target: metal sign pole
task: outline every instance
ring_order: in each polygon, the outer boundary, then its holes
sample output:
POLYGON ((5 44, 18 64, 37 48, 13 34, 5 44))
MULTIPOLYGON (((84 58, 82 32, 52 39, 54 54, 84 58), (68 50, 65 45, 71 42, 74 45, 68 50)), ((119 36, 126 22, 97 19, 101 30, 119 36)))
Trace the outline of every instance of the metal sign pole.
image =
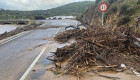
POLYGON ((104 12, 102 12, 102 26, 104 26, 104 12))
POLYGON ((102 3, 99 8, 102 13, 102 26, 104 26, 104 19, 105 11, 106 11, 108 7, 106 3, 102 3))

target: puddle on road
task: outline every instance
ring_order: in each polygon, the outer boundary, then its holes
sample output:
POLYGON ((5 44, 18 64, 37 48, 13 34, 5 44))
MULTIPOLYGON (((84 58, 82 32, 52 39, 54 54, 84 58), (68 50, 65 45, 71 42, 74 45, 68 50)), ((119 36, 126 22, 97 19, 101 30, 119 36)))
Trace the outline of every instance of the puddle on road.
POLYGON ((41 64, 44 66, 48 66, 48 65, 53 63, 54 62, 49 60, 45 58, 41 61, 41 64))
POLYGON ((35 75, 32 76, 32 80, 41 80, 39 79, 40 77, 41 76, 46 72, 43 70, 39 71, 36 73, 32 73, 35 75))
POLYGON ((45 45, 48 41, 49 40, 41 40, 38 45, 45 45))

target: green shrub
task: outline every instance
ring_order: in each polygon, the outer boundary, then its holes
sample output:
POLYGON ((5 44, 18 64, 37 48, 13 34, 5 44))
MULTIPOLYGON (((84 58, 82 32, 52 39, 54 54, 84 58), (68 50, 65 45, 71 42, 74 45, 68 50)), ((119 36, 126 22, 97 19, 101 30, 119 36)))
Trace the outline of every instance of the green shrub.
POLYGON ((134 14, 135 14, 136 9, 135 11, 136 8, 132 7, 130 8, 128 8, 126 12, 126 15, 130 15, 130 16, 134 14))
POLYGON ((125 17, 121 17, 118 22, 117 24, 118 26, 126 24, 131 21, 131 17, 127 16, 123 16, 125 17))
POLYGON ((137 3, 138 4, 140 4, 140 0, 138 0, 137 3))
POLYGON ((112 5, 110 10, 112 10, 110 11, 114 13, 117 12, 117 5, 112 5))
POLYGON ((128 7, 129 8, 128 4, 125 4, 125 3, 121 5, 120 10, 121 15, 122 14, 126 14, 127 12, 128 7))

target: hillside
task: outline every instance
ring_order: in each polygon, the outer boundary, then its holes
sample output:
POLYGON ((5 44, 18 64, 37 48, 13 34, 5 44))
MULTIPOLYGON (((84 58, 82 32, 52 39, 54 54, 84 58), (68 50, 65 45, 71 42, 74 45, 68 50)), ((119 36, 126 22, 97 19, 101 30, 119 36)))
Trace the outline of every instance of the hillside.
POLYGON ((92 26, 97 25, 99 25, 100 27, 102 19, 101 18, 101 12, 99 10, 99 5, 102 3, 107 3, 108 5, 108 9, 105 13, 105 25, 108 26, 119 26, 117 27, 124 25, 132 26, 139 25, 138 21, 139 22, 140 15, 139 17, 140 13, 140 0, 96 0, 96 4, 94 4, 91 8, 86 11, 82 17, 82 21, 87 24, 92 26))
POLYGON ((54 8, 46 11, 50 13, 49 14, 52 16, 57 15, 70 15, 79 16, 83 14, 83 12, 87 10, 87 9, 94 3, 89 1, 86 1, 82 2, 77 2, 68 4, 57 8, 54 8))
POLYGON ((76 2, 68 4, 55 8, 46 10, 42 10, 28 11, 22 11, 12 10, 8 10, 0 9, 0 19, 26 19, 28 18, 33 19, 37 17, 43 17, 58 16, 62 15, 65 16, 69 15, 76 16, 80 16, 94 3, 90 1, 84 1, 82 2, 76 2))

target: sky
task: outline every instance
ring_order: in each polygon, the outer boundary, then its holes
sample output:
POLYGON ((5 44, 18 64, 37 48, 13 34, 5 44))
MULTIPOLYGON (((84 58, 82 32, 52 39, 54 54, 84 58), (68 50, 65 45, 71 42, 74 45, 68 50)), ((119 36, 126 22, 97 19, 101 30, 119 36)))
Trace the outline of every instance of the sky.
POLYGON ((35 10, 44 10, 53 8, 63 5, 74 2, 83 1, 95 1, 93 0, 0 0, 0 8, 14 10, 20 10, 24 11, 35 10))

